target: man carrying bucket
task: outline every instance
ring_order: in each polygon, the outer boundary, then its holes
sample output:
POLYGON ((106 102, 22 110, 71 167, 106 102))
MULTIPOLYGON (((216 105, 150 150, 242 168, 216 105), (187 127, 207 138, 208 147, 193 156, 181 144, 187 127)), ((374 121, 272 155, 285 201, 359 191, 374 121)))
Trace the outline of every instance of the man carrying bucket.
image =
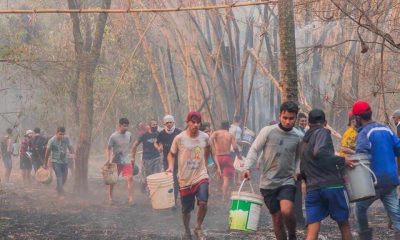
POLYGON ((152 118, 149 122, 150 127, 147 132, 140 136, 139 136, 138 140, 134 141, 132 151, 132 158, 135 159, 137 148, 141 143, 143 144, 142 167, 142 173, 144 176, 144 180, 142 184, 142 191, 145 191, 147 184, 146 180, 147 176, 157 173, 161 173, 161 166, 162 166, 160 153, 156 148, 154 144, 157 140, 158 132, 158 128, 157 121, 152 118))
MULTIPOLYGON (((182 216, 185 229, 185 238, 191 239, 191 233, 189 225, 190 221, 190 212, 194 209, 195 203, 195 198, 197 198, 198 211, 196 221, 195 234, 198 239, 202 239, 202 224, 207 211, 207 205, 209 193, 208 188, 209 183, 208 179, 207 166, 209 154, 209 138, 207 134, 199 130, 201 122, 201 114, 198 112, 189 112, 186 119, 187 125, 187 129, 174 138, 168 158, 168 167, 167 172, 171 172, 174 171, 174 166, 175 156, 178 156, 178 175, 182 209, 182 216)), ((220 170, 218 162, 216 162, 219 174, 220 170)))
POLYGON ((396 158, 400 156, 400 139, 394 134, 390 128, 383 124, 372 121, 372 110, 368 102, 362 101, 357 101, 352 108, 352 112, 356 118, 357 126, 362 127, 357 136, 355 153, 371 154, 371 169, 377 177, 377 184, 375 187, 376 197, 362 201, 356 202, 356 213, 358 232, 361 240, 368 239, 372 239, 372 229, 368 227, 367 211, 370 205, 378 199, 381 200, 393 225, 395 232, 395 239, 400 239, 400 213, 399 202, 396 189, 399 184, 398 173, 396 158))
MULTIPOLYGON (((126 118, 120 118, 118 127, 117 131, 112 134, 109 139, 106 153, 107 163, 116 163, 117 167, 118 175, 122 174, 127 183, 128 195, 128 205, 133 207, 133 180, 133 168, 135 163, 134 158, 129 159, 129 154, 130 146, 132 143, 132 134, 128 131, 129 125, 129 120, 126 118)), ((114 184, 109 185, 109 186, 109 203, 110 205, 114 204, 113 195, 114 184)))
POLYGON ((242 158, 240 154, 238 146, 236 142, 236 138, 231 134, 229 132, 229 122, 224 120, 221 124, 221 129, 217 130, 213 132, 210 138, 210 143, 213 151, 212 151, 221 168, 222 173, 223 177, 222 192, 222 199, 225 200, 227 196, 228 186, 229 188, 229 182, 233 180, 235 172, 235 169, 233 165, 233 159, 231 158, 230 149, 234 149, 236 156, 241 160, 242 158))
POLYGON ((44 164, 46 169, 48 166, 52 167, 55 173, 57 181, 57 192, 60 200, 64 200, 64 189, 63 187, 66 182, 68 174, 68 168, 67 151, 74 155, 74 150, 70 142, 68 137, 65 137, 65 132, 66 132, 65 128, 61 126, 57 128, 56 134, 48 141, 46 150, 45 155, 45 159, 44 164), (51 160, 48 165, 48 159, 51 154, 51 160))
MULTIPOLYGON (((171 147, 173 140, 176 136, 182 132, 182 130, 178 128, 175 127, 175 122, 174 117, 170 115, 167 115, 163 117, 164 129, 159 133, 157 137, 157 141, 153 144, 158 150, 158 151, 163 153, 163 163, 164 169, 165 171, 168 167, 168 162, 167 157, 171 147)), ((177 200, 178 188, 179 188, 177 176, 177 170, 178 164, 176 160, 175 162, 173 175, 174 185, 174 193, 175 201, 177 200)))
POLYGON ((250 173, 249 169, 257 162, 259 152, 264 151, 260 161, 261 165, 260 191, 264 198, 264 201, 272 216, 274 231, 277 240, 287 239, 286 235, 285 226, 288 231, 289 239, 296 239, 296 222, 294 214, 294 203, 296 190, 294 177, 296 168, 296 161, 298 158, 298 149, 300 141, 300 137, 294 127, 299 109, 297 104, 291 101, 281 104, 279 119, 281 123, 264 127, 260 132, 253 143, 248 153, 245 163, 245 168, 244 177, 249 179, 250 173))
POLYGON ((341 232, 343 240, 348 240, 352 238, 348 219, 349 217, 349 208, 343 180, 340 176, 341 175, 338 169, 343 169, 346 164, 352 166, 352 161, 345 162, 345 158, 335 155, 333 144, 330 131, 325 128, 326 123, 325 114, 321 109, 313 109, 309 114, 309 121, 310 129, 306 132, 301 144, 300 153, 301 151, 301 172, 298 176, 298 179, 305 179, 307 193, 305 201, 306 207, 307 240, 314 240, 318 239, 321 221, 329 215, 337 222, 341 232))

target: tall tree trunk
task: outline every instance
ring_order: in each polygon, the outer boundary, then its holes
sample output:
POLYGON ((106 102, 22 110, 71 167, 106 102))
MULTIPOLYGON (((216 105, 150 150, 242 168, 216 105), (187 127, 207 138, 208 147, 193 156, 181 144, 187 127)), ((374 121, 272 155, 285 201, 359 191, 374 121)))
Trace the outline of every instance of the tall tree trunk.
POLYGON ((279 25, 280 47, 280 83, 282 87, 282 95, 283 101, 291 100, 297 102, 298 100, 298 91, 297 74, 296 51, 295 35, 294 14, 293 0, 279 0, 278 3, 279 25))
MULTIPOLYGON (((79 137, 76 152, 76 164, 74 190, 79 193, 87 193, 88 189, 88 162, 90 151, 92 138, 93 118, 93 94, 94 76, 101 50, 105 25, 108 17, 108 13, 99 13, 93 37, 89 25, 85 25, 85 37, 82 36, 81 25, 81 19, 77 13, 72 13, 70 14, 73 27, 73 32, 77 65, 79 75, 78 86, 79 118, 79 137)), ((111 4, 111 0, 102 0, 102 9, 109 9, 111 4)), ((68 5, 70 9, 79 9, 74 0, 68 0, 68 5)), ((85 24, 90 24, 88 18, 85 20, 85 24)))

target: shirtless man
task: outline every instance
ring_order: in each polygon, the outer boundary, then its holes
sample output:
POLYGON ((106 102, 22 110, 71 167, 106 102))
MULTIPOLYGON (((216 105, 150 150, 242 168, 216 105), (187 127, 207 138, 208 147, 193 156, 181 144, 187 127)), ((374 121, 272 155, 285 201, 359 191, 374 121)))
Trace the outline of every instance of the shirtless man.
POLYGON ((234 176, 235 172, 233 165, 233 160, 230 153, 231 145, 239 159, 242 159, 235 137, 229 133, 229 121, 225 121, 221 123, 221 128, 213 132, 210 138, 210 143, 212 151, 220 166, 223 178, 222 191, 223 196, 222 197, 224 201, 227 197, 227 191, 229 186, 230 180, 232 180, 234 176))

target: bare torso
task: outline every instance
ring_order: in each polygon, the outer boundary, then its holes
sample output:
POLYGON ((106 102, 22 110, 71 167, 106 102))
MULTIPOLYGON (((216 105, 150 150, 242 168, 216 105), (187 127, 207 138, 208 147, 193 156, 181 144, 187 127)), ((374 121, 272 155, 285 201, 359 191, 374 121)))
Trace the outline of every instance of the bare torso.
POLYGON ((215 130, 211 136, 211 140, 214 147, 215 155, 229 155, 230 153, 231 145, 235 148, 236 144, 234 137, 226 130, 217 130, 216 132, 215 130))

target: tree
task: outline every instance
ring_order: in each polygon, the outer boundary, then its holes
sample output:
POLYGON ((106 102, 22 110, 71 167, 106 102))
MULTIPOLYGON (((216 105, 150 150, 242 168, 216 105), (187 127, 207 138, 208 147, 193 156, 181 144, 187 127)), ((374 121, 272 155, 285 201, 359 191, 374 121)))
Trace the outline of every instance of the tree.
POLYGON ((282 87, 282 100, 285 101, 291 100, 297 102, 298 100, 298 90, 297 73, 295 32, 294 17, 294 9, 292 0, 279 0, 278 3, 279 25, 280 49, 280 84, 282 87))
MULTIPOLYGON (((76 73, 77 89, 76 89, 78 101, 79 127, 79 135, 76 153, 76 166, 74 190, 80 193, 88 192, 88 162, 92 139, 93 117, 94 75, 98 62, 101 50, 105 26, 108 17, 108 13, 99 13, 97 18, 96 25, 93 32, 89 17, 85 14, 82 18, 76 13, 71 13, 70 15, 73 27, 73 33, 75 50, 76 68, 76 73), (82 35, 82 25, 85 32, 82 35)), ((74 0, 68 0, 68 7, 71 9, 80 9, 79 4, 74 0)), ((103 0, 101 8, 105 9, 109 9, 111 4, 111 0, 103 0)))

